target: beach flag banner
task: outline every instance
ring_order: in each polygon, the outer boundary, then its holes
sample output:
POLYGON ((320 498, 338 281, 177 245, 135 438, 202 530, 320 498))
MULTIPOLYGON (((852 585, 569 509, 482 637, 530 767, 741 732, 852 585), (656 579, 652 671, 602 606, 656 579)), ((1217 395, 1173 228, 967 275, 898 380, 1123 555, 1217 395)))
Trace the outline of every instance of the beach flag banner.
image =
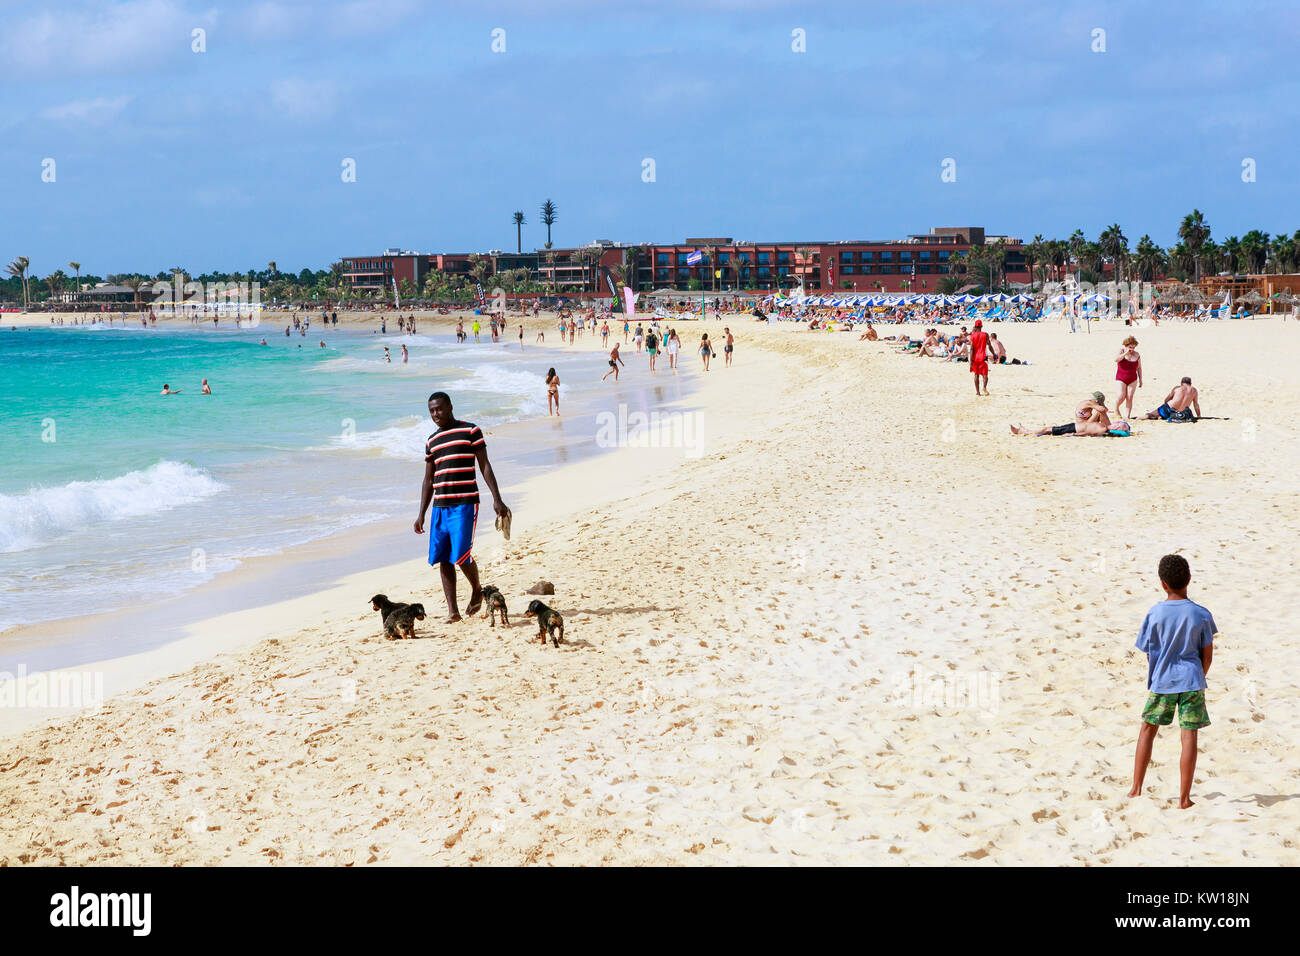
POLYGON ((691 266, 697 265, 701 263, 703 259, 703 254, 701 250, 698 249, 688 255, 686 259, 687 264, 691 266))
POLYGON ((603 269, 604 277, 608 288, 611 294, 613 301, 611 307, 611 311, 617 311, 620 299, 612 275, 608 269, 603 269))
POLYGON ((636 314, 636 310, 635 305, 636 295, 633 289, 628 286, 623 286, 623 293, 625 314, 630 317, 636 314))
POLYGON ((485 305, 485 294, 481 282, 476 281, 477 296, 480 306, 485 305))

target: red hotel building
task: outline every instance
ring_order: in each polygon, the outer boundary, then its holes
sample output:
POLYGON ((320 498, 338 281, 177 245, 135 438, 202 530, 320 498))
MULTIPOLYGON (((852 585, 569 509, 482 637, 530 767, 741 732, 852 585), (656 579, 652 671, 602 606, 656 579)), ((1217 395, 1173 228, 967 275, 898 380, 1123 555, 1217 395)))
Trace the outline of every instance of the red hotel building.
MULTIPOLYGON (((637 291, 662 289, 689 290, 694 279, 703 291, 768 290, 802 285, 808 291, 931 291, 949 274, 951 257, 992 241, 981 227, 951 227, 893 240, 869 240, 745 242, 726 237, 689 238, 680 243, 625 245, 602 241, 589 247, 543 250, 525 254, 488 253, 494 272, 525 267, 534 281, 570 294, 609 294, 600 270, 635 263, 637 291), (686 260, 697 251, 703 253, 702 261, 693 265, 686 260)), ((391 288, 392 280, 409 279, 418 291, 430 270, 468 275, 470 254, 427 255, 389 250, 380 256, 344 258, 346 279, 356 288, 391 288)), ((1003 268, 1009 281, 1030 281, 1021 239, 1001 236, 1006 252, 1003 268)))

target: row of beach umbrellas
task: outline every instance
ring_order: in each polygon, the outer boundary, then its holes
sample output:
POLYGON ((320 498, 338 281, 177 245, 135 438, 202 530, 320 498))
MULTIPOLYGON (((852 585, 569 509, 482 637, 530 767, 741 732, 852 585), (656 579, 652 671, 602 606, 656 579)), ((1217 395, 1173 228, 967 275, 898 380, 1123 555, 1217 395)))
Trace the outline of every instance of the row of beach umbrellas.
POLYGON ((1027 303, 1033 301, 1033 297, 1025 294, 1009 295, 1005 293, 978 295, 954 295, 930 294, 819 296, 798 296, 774 300, 779 304, 844 307, 888 307, 922 305, 949 305, 1003 303, 1027 303))

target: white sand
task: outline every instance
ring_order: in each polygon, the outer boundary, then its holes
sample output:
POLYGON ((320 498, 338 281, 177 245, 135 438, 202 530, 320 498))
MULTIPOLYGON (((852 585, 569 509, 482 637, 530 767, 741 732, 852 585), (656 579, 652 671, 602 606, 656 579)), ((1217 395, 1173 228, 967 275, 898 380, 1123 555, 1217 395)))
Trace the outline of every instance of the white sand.
MULTIPOLYGON (((629 449, 552 473, 527 489, 538 509, 517 516, 511 544, 482 531, 483 578, 506 591, 516 625, 423 623, 419 642, 386 643, 366 599, 375 591, 439 606, 439 588, 413 535, 410 560, 306 599, 208 621, 148 661, 148 675, 179 673, 112 698, 101 710, 6 736, 0 749, 0 863, 703 863, 1296 864, 1300 819, 1295 618, 1296 564, 1300 325, 1270 321, 1137 329, 1149 383, 1138 395, 1145 412, 1185 373, 1202 388, 1203 412, 1232 419, 1177 426, 1152 421, 1133 439, 1014 438, 1006 425, 1068 422, 1078 398, 1100 387, 1113 397, 1113 354, 1126 330, 1117 324, 1074 337, 1057 325, 994 327, 1029 368, 994 368, 989 398, 975 398, 966 367, 894 354, 889 344, 736 320, 738 367, 714 370, 698 398, 705 452, 629 449), (1178 734, 1161 732, 1143 798, 1126 799, 1147 666, 1132 644, 1144 611, 1161 596, 1153 570, 1161 554, 1179 549, 1193 564, 1192 598, 1209 606, 1220 626, 1192 811, 1176 811, 1178 734), (540 576, 556 582, 568 642, 560 650, 538 644, 522 591, 540 576), (190 666, 218 649, 237 652, 190 666)), ((111 686, 127 687, 144 662, 117 662, 111 686)))

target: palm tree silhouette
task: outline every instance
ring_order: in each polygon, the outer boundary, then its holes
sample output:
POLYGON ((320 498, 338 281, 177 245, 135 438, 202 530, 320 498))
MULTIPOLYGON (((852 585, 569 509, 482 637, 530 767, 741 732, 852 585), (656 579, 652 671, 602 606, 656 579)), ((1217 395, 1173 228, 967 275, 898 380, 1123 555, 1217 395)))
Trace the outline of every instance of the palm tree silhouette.
POLYGON ((6 272, 13 277, 19 278, 24 298, 24 312, 28 310, 29 300, 29 289, 27 272, 30 264, 29 258, 25 256, 19 256, 11 263, 6 266, 6 272))
POLYGON ((541 221, 547 228, 547 240, 544 248, 550 249, 552 247, 551 234, 551 227, 557 219, 557 208, 551 200, 547 198, 541 206, 541 221))
POLYGON ((517 253, 521 254, 522 250, 521 226, 527 222, 523 211, 517 211, 513 213, 513 221, 517 229, 517 253))
POLYGON ((1179 227, 1178 236, 1184 242, 1193 262, 1195 278, 1198 283, 1201 276, 1200 256, 1202 247, 1210 235, 1210 228, 1199 210, 1195 209, 1191 213, 1186 215, 1179 227))
POLYGON ((68 264, 70 268, 73 268, 76 274, 77 288, 78 294, 81 290, 79 272, 82 265, 78 262, 70 261, 68 264))

